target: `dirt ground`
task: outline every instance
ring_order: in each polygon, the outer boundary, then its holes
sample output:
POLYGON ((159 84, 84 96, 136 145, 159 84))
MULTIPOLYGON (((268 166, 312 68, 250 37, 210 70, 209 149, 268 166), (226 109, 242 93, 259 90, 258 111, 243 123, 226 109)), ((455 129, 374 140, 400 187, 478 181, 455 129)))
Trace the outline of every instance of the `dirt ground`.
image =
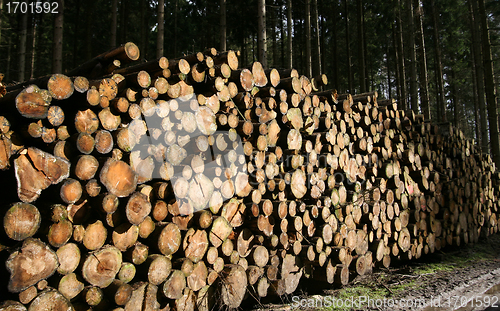
POLYGON ((341 288, 326 288, 319 290, 311 290, 311 286, 304 283, 299 286, 296 296, 282 297, 271 303, 261 302, 243 307, 247 310, 345 310, 421 310, 425 311, 444 310, 457 310, 461 311, 478 310, 500 310, 500 233, 479 241, 477 244, 464 245, 459 248, 455 247, 448 247, 433 254, 429 254, 416 261, 406 262, 394 262, 390 269, 374 269, 373 273, 369 275, 356 277, 348 286, 341 288))

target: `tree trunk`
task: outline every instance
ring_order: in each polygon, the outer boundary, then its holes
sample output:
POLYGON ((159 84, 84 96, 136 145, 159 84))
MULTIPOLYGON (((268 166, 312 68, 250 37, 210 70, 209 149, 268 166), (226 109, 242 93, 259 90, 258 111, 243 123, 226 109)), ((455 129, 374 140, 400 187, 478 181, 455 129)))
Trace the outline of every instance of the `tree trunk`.
POLYGON ((394 54, 394 58, 395 70, 394 69, 395 77, 396 93, 396 97, 400 102, 402 97, 401 90, 401 83, 399 74, 400 72, 400 66, 399 68, 400 63, 399 58, 400 58, 399 53, 398 42, 399 42, 397 34, 396 27, 395 23, 393 21, 392 26, 392 42, 394 54))
POLYGON ((360 93, 366 93, 366 74, 365 51, 364 37, 363 20, 363 5, 364 5, 362 0, 357 0, 357 12, 356 17, 357 17, 358 53, 358 65, 359 67, 358 71, 359 77, 360 93))
POLYGON ((426 51, 425 44, 425 39, 423 27, 423 8, 420 0, 415 0, 416 15, 417 21, 418 32, 417 39, 419 44, 419 48, 418 52, 420 67, 419 81, 420 93, 421 106, 425 119, 430 120, 431 116, 429 104, 428 84, 427 61, 426 51))
POLYGON ((410 76, 409 74, 410 82, 410 88, 409 92, 410 98, 410 108, 414 111, 418 113, 418 105, 417 82, 417 68, 416 57, 415 48, 416 50, 415 41, 415 32, 413 6, 413 0, 407 0, 406 4, 408 28, 407 34, 410 56, 409 54, 410 66, 410 76))
POLYGON ((20 82, 24 81, 25 79, 26 52, 27 34, 27 26, 28 14, 23 14, 19 17, 21 18, 20 29, 19 55, 19 76, 18 78, 20 82))
POLYGON ((117 41, 117 16, 118 4, 118 0, 113 0, 112 3, 111 22, 111 26, 110 37, 111 35, 110 42, 110 49, 116 47, 117 41))
POLYGON ((498 168, 500 165, 500 142, 498 122, 498 116, 494 77, 492 56, 491 53, 491 46, 489 33, 487 16, 484 4, 484 0, 478 0, 479 16, 481 24, 481 35, 483 54, 484 77, 485 85, 486 99, 488 110, 488 115, 490 138, 491 152, 494 162, 498 168))
POLYGON ((403 33, 403 28, 401 14, 402 7, 401 4, 401 0, 396 0, 396 4, 395 11, 396 9, 397 31, 397 41, 399 60, 399 72, 400 88, 401 96, 398 103, 401 105, 401 109, 406 110, 407 108, 407 100, 406 85, 405 62, 404 52, 403 33))
POLYGON ((390 63, 391 65, 390 58, 390 51, 389 44, 386 44, 386 58, 387 74, 388 92, 388 98, 392 98, 392 89, 391 72, 391 68, 390 63))
POLYGON ((349 24, 349 13, 347 0, 344 0, 345 12, 346 35, 346 48, 347 52, 348 72, 348 88, 347 92, 349 93, 353 93, 354 92, 353 87, 352 67, 351 52, 350 45, 349 24))
MULTIPOLYGON (((85 39, 84 43, 85 49, 84 58, 87 59, 91 59, 92 57, 92 45, 93 47, 92 40, 92 27, 85 27, 85 39)), ((95 3, 95 0, 91 0, 87 2, 86 3, 84 12, 85 18, 85 25, 91 25, 92 23, 92 17, 94 13, 93 11, 93 7, 95 3)))
POLYGON ((227 34, 226 19, 226 0, 220 0, 220 50, 222 51, 226 51, 227 49, 226 45, 227 43, 226 32, 227 34))
MULTIPOLYGON (((340 92, 339 77, 339 67, 338 48, 337 31, 334 31, 332 35, 333 42, 331 43, 333 46, 333 76, 334 74, 333 81, 333 86, 334 88, 338 88, 340 92)), ((339 17, 339 5, 338 1, 337 1, 333 3, 333 12, 332 25, 333 29, 337 29, 337 20, 339 17)))
POLYGON ((286 68, 286 57, 287 53, 284 51, 286 50, 285 45, 286 39, 285 41, 286 36, 285 31, 285 22, 284 24, 285 16, 284 17, 283 5, 279 7, 278 19, 280 22, 280 34, 281 38, 280 42, 281 52, 280 63, 279 67, 282 68, 286 68))
POLYGON ((54 20, 53 48, 53 58, 52 69, 53 73, 62 73, 62 66, 63 58, 62 60, 63 48, 63 39, 64 5, 64 0, 58 0, 58 11, 55 15, 54 20))
POLYGON ((277 22, 278 18, 277 17, 277 13, 275 8, 273 8, 270 12, 270 19, 269 17, 270 22, 271 23, 266 26, 269 27, 271 41, 272 43, 272 66, 277 68, 278 64, 278 48, 277 50, 278 45, 277 42, 278 42, 276 34, 277 22))
POLYGON ((31 58, 30 71, 30 78, 28 79, 33 79, 35 75, 35 65, 36 51, 36 47, 37 39, 36 41, 37 33, 37 24, 35 20, 36 19, 36 15, 34 18, 33 16, 32 27, 32 44, 31 55, 30 60, 31 58))
POLYGON ((159 0, 158 3, 158 10, 157 15, 158 13, 157 25, 158 23, 157 32, 157 46, 156 57, 159 58, 163 56, 164 50, 164 13, 165 5, 164 0, 159 0))
POLYGON ((305 43, 305 58, 306 56, 305 64, 306 68, 305 69, 305 75, 308 77, 312 77, 312 67, 311 44, 311 13, 310 11, 311 7, 310 0, 306 0, 305 3, 305 37, 304 35, 305 43))
POLYGON ((484 94, 485 94, 484 87, 484 68, 481 60, 482 48, 480 42, 480 25, 477 19, 478 9, 477 2, 474 0, 469 0, 469 6, 471 22, 471 40, 473 43, 473 68, 475 72, 474 79, 476 87, 476 94, 475 98, 477 102, 478 109, 476 115, 479 119, 478 126, 479 124, 479 130, 477 136, 483 153, 489 153, 489 141, 487 125, 487 121, 485 101, 484 94))
MULTIPOLYGON (((3 15, 3 0, 0 0, 0 25, 2 24, 3 18, 2 19, 3 15)), ((2 39, 1 34, 2 34, 1 31, 1 26, 0 29, 0 45, 1 43, 1 37, 2 39)))
POLYGON ((431 0, 430 2, 432 13, 432 19, 434 31, 435 58, 436 65, 437 87, 437 93, 439 110, 438 116, 442 122, 446 122, 446 109, 445 96, 443 77, 443 69, 441 55, 441 50, 439 36, 438 20, 439 16, 436 8, 434 0, 431 0))
POLYGON ((140 22, 139 22, 141 26, 140 33, 141 34, 140 43, 141 59, 146 59, 147 43, 147 33, 146 31, 148 27, 147 28, 147 24, 146 13, 147 5, 146 1, 141 1, 140 8, 140 22))
POLYGON ((321 52, 320 31, 319 21, 318 8, 318 0, 312 0, 313 18, 314 22, 315 38, 314 36, 315 42, 315 51, 316 51, 314 67, 313 74, 311 77, 320 75, 322 71, 321 62, 321 52))
MULTIPOLYGON (((450 74, 451 93, 451 97, 453 109, 453 122, 454 126, 458 127, 459 125, 459 115, 458 106, 459 108, 458 102, 457 91, 458 93, 457 87, 457 83, 456 78, 455 71, 453 67, 451 67, 450 74)), ((454 63, 456 62, 456 58, 454 57, 454 63)))
MULTIPOLYGON (((174 51, 174 55, 177 55, 177 51, 178 27, 178 0, 175 0, 174 11, 174 30, 173 28, 174 36, 174 40, 173 44, 174 48, 173 53, 174 51)), ((210 26, 209 28, 211 28, 210 26)))
POLYGON ((286 68, 291 69, 293 68, 292 56, 293 54, 293 38, 292 40, 293 33, 293 29, 292 24, 293 26, 292 13, 292 0, 287 0, 287 36, 288 42, 287 59, 287 63, 286 68))
POLYGON ((264 68, 267 68, 267 46, 266 23, 266 13, 265 0, 258 0, 258 39, 257 37, 258 45, 257 49, 258 51, 258 60, 264 68))

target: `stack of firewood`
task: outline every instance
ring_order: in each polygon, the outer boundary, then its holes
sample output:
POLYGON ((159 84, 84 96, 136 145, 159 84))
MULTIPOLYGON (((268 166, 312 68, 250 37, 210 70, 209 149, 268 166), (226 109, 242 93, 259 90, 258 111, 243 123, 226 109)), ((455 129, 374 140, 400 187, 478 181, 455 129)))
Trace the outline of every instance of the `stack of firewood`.
POLYGON ((376 266, 389 266, 393 260, 409 260, 448 246, 478 241, 478 237, 498 232, 500 176, 488 155, 484 155, 462 132, 448 125, 434 125, 412 111, 401 111, 394 100, 377 100, 377 92, 355 95, 320 90, 328 83, 325 75, 310 79, 293 70, 264 69, 257 61, 248 68, 238 68, 238 52, 211 49, 176 59, 163 58, 138 64, 139 51, 136 45, 129 43, 99 56, 64 75, 56 74, 13 86, 0 101, 0 166, 4 192, 2 215, 4 220, 0 243, 6 270, 2 275, 6 290, 2 310, 73 310, 210 310, 214 307, 238 308, 244 299, 280 296, 295 292, 301 280, 310 279, 327 284, 345 285, 356 275, 368 274, 376 266))

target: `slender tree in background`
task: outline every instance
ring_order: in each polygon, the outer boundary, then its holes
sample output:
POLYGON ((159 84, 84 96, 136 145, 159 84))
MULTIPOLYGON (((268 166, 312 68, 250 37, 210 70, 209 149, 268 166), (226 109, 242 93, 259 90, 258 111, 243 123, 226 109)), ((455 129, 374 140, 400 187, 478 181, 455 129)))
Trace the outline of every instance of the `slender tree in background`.
POLYGON ((111 33, 110 40, 110 48, 116 47, 117 43, 117 16, 118 4, 118 0, 112 0, 111 19, 111 24, 110 35, 111 33))
POLYGON ((398 98, 399 104, 403 110, 407 109, 407 101, 406 82, 405 63, 404 44, 403 37, 402 12, 401 14, 402 9, 401 0, 396 0, 396 4, 395 8, 396 12, 397 30, 397 43, 399 63, 398 68, 399 66, 399 85, 401 97, 398 98))
POLYGON ((292 0, 287 0, 287 37, 288 41, 287 60, 287 68, 291 69, 293 65, 293 59, 292 55, 293 51, 293 33, 292 6, 292 0))
POLYGON ((258 0, 258 28, 257 39, 258 43, 257 48, 258 52, 257 54, 258 60, 264 68, 267 68, 267 46, 266 23, 266 13, 265 0, 258 0))
POLYGON ((280 41, 281 52, 280 67, 285 69, 286 65, 286 49, 285 42, 288 41, 284 38, 286 38, 285 28, 286 30, 284 14, 283 5, 279 5, 279 14, 278 18, 280 22, 280 38, 283 38, 280 41))
POLYGON ((392 87, 391 74, 392 70, 391 66, 390 55, 391 55, 389 45, 390 44, 386 43, 386 61, 387 75, 388 93, 388 98, 392 98, 392 87))
POLYGON ((85 16, 84 20, 86 27, 83 28, 85 28, 84 41, 84 58, 89 60, 92 56, 92 36, 93 34, 91 24, 92 26, 92 16, 93 8, 95 1, 93 0, 89 0, 88 2, 87 0, 84 10, 84 16, 85 16))
POLYGON ((431 117, 429 102, 428 82, 427 61, 425 39, 423 23, 423 10, 422 5, 420 0, 415 0, 414 4, 417 30, 418 52, 418 56, 420 68, 419 75, 419 85, 421 106, 424 117, 430 121, 431 117))
POLYGON ((447 120, 446 111, 445 92, 444 87, 443 74, 442 55, 440 43, 439 30, 438 22, 439 18, 438 12, 435 4, 434 0, 430 0, 430 5, 432 12, 432 21, 434 33, 434 42, 435 62, 437 90, 437 106, 438 116, 439 120, 443 122, 447 120))
POLYGON ((165 7, 164 0, 159 0, 158 2, 157 31, 157 40, 156 57, 159 58, 163 56, 164 52, 164 11, 165 7))
POLYGON ((305 38, 305 58, 306 56, 305 64, 306 68, 305 69, 305 74, 308 78, 312 76, 312 66, 311 43, 311 7, 310 0, 305 0, 305 26, 304 24, 305 35, 304 40, 305 38))
POLYGON ((19 17, 21 21, 20 24, 20 33, 19 56, 19 73, 18 77, 19 81, 24 81, 25 79, 26 56, 27 34, 27 28, 28 14, 21 14, 19 17))
POLYGON ((360 92, 362 93, 366 92, 366 71, 365 50, 364 40, 363 17, 363 0, 356 0, 357 8, 357 31, 358 49, 357 47, 358 53, 358 66, 359 64, 358 70, 359 78, 360 92))
POLYGON ((178 43, 177 45, 178 33, 178 0, 175 0, 174 9, 174 30, 173 28, 174 36, 174 40, 173 44, 174 48, 173 53, 174 51, 174 55, 177 55, 178 43))
POLYGON ((227 49, 226 45, 227 39, 227 35, 226 34, 227 30, 226 21, 226 0, 220 0, 220 50, 222 51, 226 51, 227 49))
MULTIPOLYGON (((80 23, 81 2, 79 1, 78 0, 75 7, 76 11, 76 16, 73 20, 73 23, 74 35, 76 38, 80 38, 80 29, 81 31, 80 23)), ((73 53, 72 66, 73 68, 77 66, 78 62, 77 57, 81 54, 77 51, 79 51, 79 44, 78 40, 73 40, 73 48, 72 46, 73 53)), ((37 23, 35 23, 33 28, 35 34, 35 28, 36 30, 37 23)), ((33 62, 34 60, 34 56, 33 57, 33 62)), ((35 55, 34 51, 33 55, 35 55)), ((34 66, 31 67, 34 68, 34 66)))
POLYGON ((476 115, 479 115, 479 129, 480 135, 478 135, 481 147, 483 153, 488 153, 489 149, 489 142, 487 120, 487 116, 484 93, 485 95, 484 84, 484 68, 482 62, 482 55, 480 23, 476 18, 478 9, 476 0, 469 0, 469 6, 471 26, 472 55, 473 57, 473 67, 475 74, 476 96, 473 97, 476 98, 478 107, 476 115))
POLYGON ((487 16, 484 3, 484 0, 478 0, 479 17, 481 24, 481 33, 482 49, 484 72, 484 79, 487 105, 488 109, 488 118, 490 137, 490 142, 492 157, 497 167, 500 167, 500 147, 497 104, 496 98, 493 65, 491 53, 491 47, 487 16))
POLYGON ((146 54, 147 40, 147 35, 146 31, 147 29, 146 8, 147 4, 146 1, 141 1, 140 6, 140 35, 141 33, 139 47, 140 47, 141 59, 145 59, 147 52, 146 54))
POLYGON ((30 72, 29 79, 33 79, 35 76, 35 69, 36 61, 35 63, 36 56, 37 30, 38 25, 37 24, 37 19, 36 15, 32 17, 32 30, 31 34, 32 42, 31 57, 30 72))
MULTIPOLYGON (((268 15, 269 16, 267 20, 268 22, 266 23, 269 30, 271 47, 272 55, 272 66, 276 67, 279 61, 278 60, 278 39, 276 35, 276 29, 278 28, 278 24, 277 21, 278 21, 276 9, 275 8, 271 8, 268 15)), ((268 62, 269 64, 269 59, 268 62)))
POLYGON ((3 19, 3 0, 0 0, 0 44, 1 46, 2 38, 2 27, 1 27, 3 19))
POLYGON ((418 105, 417 82, 417 67, 415 47, 415 30, 414 23, 413 4, 413 0, 406 0, 407 22, 408 24, 407 39, 409 54, 409 83, 409 87, 410 107, 413 111, 418 112, 418 105))
MULTIPOLYGON (((339 63, 338 48, 337 31, 333 31, 332 37, 333 59, 333 87, 336 88, 340 88, 339 81, 339 63)), ((338 0, 335 0, 332 5, 332 12, 333 18, 331 19, 332 21, 332 27, 333 29, 337 29, 337 20, 339 17, 339 5, 338 0)))
POLYGON ((395 78, 396 94, 396 98, 400 101, 402 97, 401 86, 401 82, 399 72, 400 74, 400 67, 399 69, 400 62, 399 57, 400 59, 399 52, 399 45, 398 43, 399 39, 396 28, 397 28, 397 22, 393 22, 392 25, 392 35, 394 63, 395 67, 394 68, 395 78))
POLYGON ((128 8, 129 2, 127 1, 121 1, 120 6, 120 24, 119 28, 120 30, 119 37, 118 41, 125 42, 126 42, 127 31, 128 25, 129 23, 127 19, 128 14, 128 8))
POLYGON ((345 29, 346 41, 346 49, 348 69, 348 92, 352 93, 354 92, 353 85, 352 67, 351 52, 350 45, 349 24, 349 12, 347 0, 344 0, 345 14, 345 25, 346 31, 345 29))
MULTIPOLYGON (((328 53, 325 53, 327 44, 326 41, 326 18, 323 16, 327 15, 324 10, 324 5, 323 0, 317 0, 318 2, 318 11, 321 12, 319 19, 318 17, 319 23, 318 21, 319 31, 320 37, 318 38, 320 46, 320 48, 318 52, 320 56, 320 64, 321 68, 320 73, 323 73, 326 69, 326 54, 328 53)), ((332 45, 336 46, 336 41, 334 44, 332 41, 332 45)))
POLYGON ((64 12, 64 0, 58 0, 58 11, 54 17, 54 23, 53 46, 53 60, 52 69, 53 73, 62 73, 62 69, 63 39, 64 12))
POLYGON ((314 76, 320 75, 322 71, 321 62, 321 52, 320 31, 319 21, 318 8, 318 0, 312 0, 312 5, 314 26, 315 34, 314 39, 315 39, 314 43, 316 55, 315 56, 314 68, 313 73, 314 76))

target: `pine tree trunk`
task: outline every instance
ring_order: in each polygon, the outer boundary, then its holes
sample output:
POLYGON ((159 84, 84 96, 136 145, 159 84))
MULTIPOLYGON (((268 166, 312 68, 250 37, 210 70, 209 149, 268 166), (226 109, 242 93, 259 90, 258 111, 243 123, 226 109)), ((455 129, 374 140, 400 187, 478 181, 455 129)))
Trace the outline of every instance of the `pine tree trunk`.
POLYGON ((287 63, 286 68, 291 69, 293 68, 293 59, 292 57, 293 53, 293 40, 292 38, 293 34, 293 30, 292 23, 293 25, 292 14, 292 0, 287 0, 287 36, 288 42, 287 59, 287 63))
POLYGON ((485 88, 488 111, 488 117, 490 137, 491 153, 494 161, 497 167, 500 167, 500 142, 498 122, 497 100, 496 99, 495 86, 491 48, 487 16, 484 4, 484 0, 478 0, 479 14, 481 25, 481 36, 483 52, 483 59, 485 88))
MULTIPOLYGON (((332 35, 333 42, 331 43, 333 46, 333 75, 334 73, 333 82, 333 86, 334 88, 338 88, 340 91, 339 78, 339 69, 338 50, 337 48, 338 44, 337 33, 335 30, 332 35)), ((338 2, 334 2, 333 5, 333 14, 332 23, 333 29, 337 29, 337 19, 339 16, 339 6, 338 2)))
POLYGON ((24 81, 25 79, 26 52, 27 32, 27 26, 28 14, 21 14, 20 17, 21 21, 20 26, 20 32, 19 53, 19 78, 18 76, 19 81, 24 81))
POLYGON ((306 56, 305 65, 306 65, 305 74, 308 77, 312 77, 312 67, 311 44, 311 13, 310 11, 311 7, 310 0, 306 0, 305 3, 305 38, 304 36, 305 42, 305 58, 306 56))
MULTIPOLYGON (((3 0, 0 0, 0 25, 2 24, 3 18, 2 20, 3 14, 3 0)), ((0 29, 0 45, 1 43, 1 37, 2 39, 1 34, 2 34, 1 31, 1 26, 0 29)))
MULTIPOLYGON (((84 55, 83 55, 85 59, 91 59, 92 57, 92 31, 91 27, 85 27, 85 39, 84 41, 85 51, 84 55)), ((93 12, 93 8, 95 1, 96 0, 91 0, 87 2, 86 1, 84 13, 85 17, 85 25, 91 25, 93 12)))
POLYGON ((391 68, 390 64, 391 64, 389 56, 390 56, 390 51, 389 44, 386 44, 386 58, 387 74, 388 92, 388 98, 393 98, 392 95, 392 89, 391 72, 391 68))
POLYGON ((55 15, 54 20, 53 48, 53 58, 52 69, 53 73, 62 73, 62 69, 63 39, 64 5, 64 0, 58 0, 58 11, 55 15))
POLYGON ((147 48, 146 50, 147 42, 147 35, 146 28, 147 30, 146 22, 147 24, 146 15, 146 5, 147 5, 146 1, 141 1, 140 8, 140 22, 139 22, 141 26, 140 33, 141 34, 140 43, 141 59, 145 59, 147 48))
POLYGON ((37 23, 33 22, 32 25, 32 46, 31 55, 30 60, 31 58, 30 71, 30 79, 33 79, 35 75, 35 65, 36 53, 36 49, 37 39, 36 41, 37 35, 37 23))
POLYGON ((417 21, 418 33, 417 37, 419 45, 419 57, 420 69, 419 80, 420 94, 421 106, 424 116, 427 120, 431 120, 431 116, 429 104, 428 83, 427 60, 425 44, 425 39, 423 27, 423 9, 420 0, 415 0, 416 15, 417 21))
POLYGON ((276 9, 272 9, 270 12, 270 25, 268 25, 270 33, 270 36, 272 44, 272 65, 273 67, 277 67, 278 61, 278 48, 277 50, 278 45, 277 42, 278 42, 276 34, 277 22, 277 16, 276 9))
POLYGON ((349 13, 347 0, 344 0, 345 12, 346 35, 346 48, 347 52, 348 72, 348 88, 347 92, 349 93, 353 93, 354 91, 353 86, 352 67, 351 52, 350 45, 349 24, 349 13))
POLYGON ((320 31, 319 21, 318 8, 318 0, 312 0, 313 15, 315 34, 315 49, 316 53, 314 66, 313 75, 310 77, 320 75, 322 71, 321 60, 321 52, 320 31))
POLYGON ((286 68, 286 54, 285 49, 286 51, 285 44, 285 40, 286 36, 285 31, 285 25, 284 21, 285 19, 284 15, 283 6, 280 6, 279 9, 280 30, 280 35, 282 39, 283 40, 280 40, 281 53, 280 64, 279 68, 286 68))
POLYGON ((431 0, 430 3, 432 11, 432 19, 434 31, 435 58, 436 66, 436 71, 438 99, 439 112, 440 121, 445 122, 447 118, 446 117, 446 109, 444 91, 443 73, 443 69, 441 55, 441 50, 439 36, 439 31, 438 22, 439 16, 435 5, 434 0, 431 0))
POLYGON ((227 50, 226 45, 227 38, 226 37, 227 28, 226 27, 226 0, 220 0, 220 49, 221 51, 225 51, 227 50))
POLYGON ((357 36, 358 42, 358 65, 359 67, 358 71, 359 77, 360 93, 366 93, 366 73, 365 50, 364 36, 363 21, 363 4, 362 0, 356 0, 357 8, 357 32, 358 38, 357 36))
POLYGON ((394 59, 395 69, 394 71, 395 75, 396 97, 400 102, 402 97, 401 90, 401 83, 399 74, 400 72, 399 63, 400 65, 399 58, 398 39, 395 23, 393 21, 392 26, 392 43, 394 55, 394 59))
MULTIPOLYGON (((455 71, 453 67, 451 67, 450 77, 451 91, 452 89, 451 96, 452 103, 453 109, 453 122, 454 126, 458 126, 459 124, 459 113, 458 109, 457 86, 455 71)), ((455 58, 453 63, 455 63, 457 58, 453 57, 455 58)))
MULTIPOLYGON (((178 0, 175 0, 174 11, 174 30, 173 28, 174 36, 174 40, 173 44, 174 48, 174 55, 177 55, 177 48, 178 30, 178 0)), ((211 29, 211 27, 208 28, 211 29)))
POLYGON ((410 107, 413 111, 418 112, 418 105, 417 82, 417 68, 415 48, 415 28, 414 23, 413 4, 413 0, 406 0, 407 19, 409 30, 407 33, 408 42, 410 55, 409 54, 410 66, 410 76, 409 74, 410 82, 410 88, 409 92, 410 98, 410 107))
POLYGON ((401 14, 402 7, 401 4, 401 0, 396 0, 396 5, 395 10, 396 8, 397 24, 397 41, 399 60, 399 70, 400 88, 401 96, 398 104, 401 104, 401 108, 404 110, 408 109, 407 100, 406 84, 405 63, 404 49, 403 36, 403 28, 401 14))
POLYGON ((266 23, 266 13, 265 0, 258 0, 258 40, 257 38, 258 44, 258 60, 264 68, 267 68, 267 46, 266 23))
POLYGON ((481 50, 482 50, 480 42, 480 25, 477 16, 478 9, 476 0, 468 0, 469 4, 471 28, 471 38, 473 49, 472 48, 473 56, 473 60, 474 80, 476 88, 476 96, 473 96, 477 102, 476 116, 479 120, 478 124, 478 131, 477 136, 483 153, 489 153, 489 140, 487 126, 487 120, 484 93, 484 69, 481 60, 481 50))
POLYGON ((116 47, 117 37, 117 16, 118 4, 118 0, 113 0, 112 3, 112 13, 111 11, 112 17, 111 27, 110 36, 111 34, 110 43, 110 48, 112 48, 116 47))
POLYGON ((158 17, 157 24, 158 22, 157 33, 157 46, 156 57, 159 58, 163 56, 164 48, 164 13, 165 5, 164 0, 159 0, 158 3, 158 17))

